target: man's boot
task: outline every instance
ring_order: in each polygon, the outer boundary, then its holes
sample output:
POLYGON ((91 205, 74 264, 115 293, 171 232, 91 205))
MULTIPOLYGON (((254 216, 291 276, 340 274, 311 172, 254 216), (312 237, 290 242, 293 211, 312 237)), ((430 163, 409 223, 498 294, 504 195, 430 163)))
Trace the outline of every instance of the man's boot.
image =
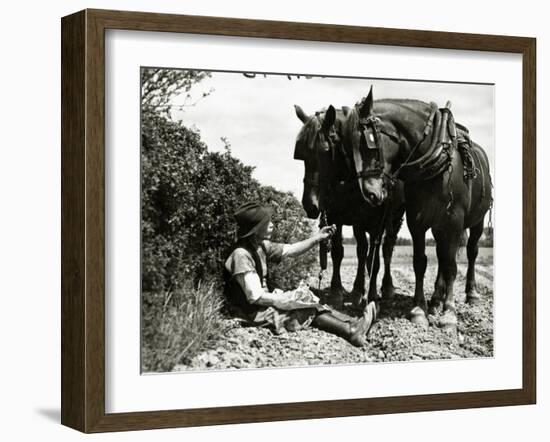
POLYGON ((376 318, 376 308, 373 301, 366 307, 362 318, 355 319, 341 313, 334 314, 330 312, 322 313, 315 318, 312 325, 322 330, 339 336, 347 340, 354 346, 361 347, 365 345, 368 332, 376 318))

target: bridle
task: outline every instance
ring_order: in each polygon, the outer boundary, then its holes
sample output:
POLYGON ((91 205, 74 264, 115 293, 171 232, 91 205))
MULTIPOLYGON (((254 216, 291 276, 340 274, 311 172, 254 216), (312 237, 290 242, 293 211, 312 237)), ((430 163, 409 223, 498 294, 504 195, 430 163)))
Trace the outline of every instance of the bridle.
MULTIPOLYGON (((327 179, 327 185, 326 186, 329 194, 331 190, 331 180, 327 177, 322 177, 322 168, 326 166, 327 156, 330 156, 331 163, 334 164, 336 156, 337 142, 337 132, 332 124, 328 129, 323 126, 323 122, 320 117, 320 113, 316 113, 315 117, 320 126, 316 133, 317 138, 314 143, 315 147, 315 152, 317 163, 317 170, 304 175, 303 183, 314 189, 320 190, 323 186, 321 182, 322 179, 327 179)), ((346 164, 350 165, 349 160, 346 156, 345 158, 346 164)), ((325 210, 325 208, 320 207, 321 212, 325 210)), ((323 201, 322 197, 319 201, 323 201)))
MULTIPOLYGON (((364 178, 375 177, 384 179, 385 184, 391 189, 396 184, 398 179, 404 179, 401 172, 406 172, 409 176, 411 171, 417 170, 420 179, 428 179, 440 173, 446 165, 445 160, 440 155, 446 144, 443 131, 435 138, 427 151, 419 158, 413 158, 419 147, 423 144, 433 128, 437 127, 441 116, 437 113, 438 109, 436 103, 431 103, 431 110, 423 129, 422 136, 410 151, 406 158, 394 172, 388 174, 384 169, 384 151, 381 140, 383 134, 399 145, 400 137, 398 133, 389 128, 382 125, 380 120, 376 115, 360 118, 358 124, 361 137, 358 145, 353 144, 353 153, 358 179, 364 178), (375 167, 361 167, 362 161, 361 152, 362 140, 368 151, 375 151, 375 167)), ((448 113, 443 117, 445 125, 448 113)), ((447 109, 451 108, 449 103, 447 109)))
MULTIPOLYGON (((380 119, 372 115, 366 118, 360 118, 358 123, 360 133, 361 133, 359 146, 364 140, 364 144, 369 152, 375 152, 375 162, 373 167, 369 168, 365 168, 357 172, 357 177, 360 178, 377 177, 383 174, 384 155, 380 140, 380 134, 379 127, 380 119)), ((354 158, 356 161, 361 159, 356 157, 355 156, 359 154, 358 149, 354 149, 354 158)))
MULTIPOLYGON (((359 143, 352 143, 353 156, 356 169, 356 176, 359 181, 363 178, 382 178, 386 186, 391 190, 397 183, 397 173, 390 174, 385 171, 384 166, 384 152, 381 139, 383 134, 398 143, 399 135, 395 132, 381 127, 379 118, 371 114, 369 117, 359 118, 358 124, 360 135, 359 143), (374 166, 369 166, 363 161, 361 153, 361 145, 366 146, 366 150, 374 155, 374 166)), ((360 182, 359 187, 363 194, 363 190, 360 182)))

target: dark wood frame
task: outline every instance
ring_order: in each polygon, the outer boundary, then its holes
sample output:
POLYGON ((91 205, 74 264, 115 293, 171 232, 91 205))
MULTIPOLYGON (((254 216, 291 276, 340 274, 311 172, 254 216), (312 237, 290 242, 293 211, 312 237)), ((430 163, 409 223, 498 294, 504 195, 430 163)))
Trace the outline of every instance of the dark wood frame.
POLYGON ((85 432, 95 432, 302 419, 528 404, 536 402, 536 73, 536 40, 532 38, 315 24, 99 10, 85 10, 62 18, 62 296, 62 401, 61 420, 63 424, 85 432), (105 29, 119 29, 338 42, 516 53, 523 56, 523 385, 521 389, 293 403, 105 414, 105 303, 104 298, 105 202, 105 134, 104 33, 105 29))

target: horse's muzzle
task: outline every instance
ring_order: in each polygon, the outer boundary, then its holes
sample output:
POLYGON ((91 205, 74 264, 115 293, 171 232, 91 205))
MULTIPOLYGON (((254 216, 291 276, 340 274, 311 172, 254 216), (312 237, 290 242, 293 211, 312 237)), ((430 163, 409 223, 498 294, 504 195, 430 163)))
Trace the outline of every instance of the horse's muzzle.
POLYGON ((363 191, 363 196, 367 203, 373 207, 377 207, 384 203, 387 197, 387 191, 383 188, 374 188, 370 186, 364 186, 363 191))

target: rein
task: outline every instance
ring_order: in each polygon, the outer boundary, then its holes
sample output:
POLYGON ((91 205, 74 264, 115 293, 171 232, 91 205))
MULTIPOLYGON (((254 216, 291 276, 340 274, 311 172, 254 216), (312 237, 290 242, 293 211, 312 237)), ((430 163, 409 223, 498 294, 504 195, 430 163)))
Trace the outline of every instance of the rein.
MULTIPOLYGON (((321 241, 319 245, 320 261, 320 270, 318 276, 318 289, 320 293, 321 287, 325 272, 328 266, 327 253, 331 252, 331 247, 332 245, 330 237, 327 239, 321 241)), ((322 210, 320 215, 319 228, 322 228, 328 225, 326 210, 322 210)))

